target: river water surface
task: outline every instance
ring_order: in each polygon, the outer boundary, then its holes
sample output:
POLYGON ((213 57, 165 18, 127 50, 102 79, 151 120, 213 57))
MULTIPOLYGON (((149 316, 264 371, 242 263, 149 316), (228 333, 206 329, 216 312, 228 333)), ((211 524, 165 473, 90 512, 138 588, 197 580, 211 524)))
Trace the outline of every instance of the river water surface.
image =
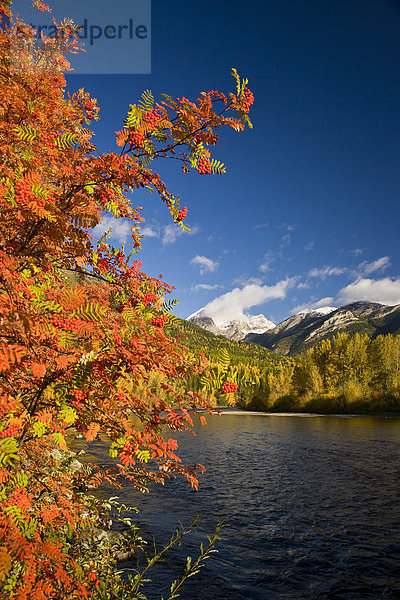
POLYGON ((168 597, 168 585, 176 576, 175 564, 189 555, 194 557, 205 533, 211 533, 218 519, 227 518, 230 527, 223 529, 217 551, 197 576, 189 580, 182 594, 183 600, 273 600, 277 599, 338 600, 400 598, 400 420, 395 418, 311 416, 273 416, 262 414, 227 414, 207 418, 208 426, 196 428, 197 436, 176 435, 184 462, 202 462, 208 469, 200 478, 199 492, 192 491, 186 482, 178 479, 152 489, 151 494, 145 496, 126 491, 120 495, 121 500, 135 504, 140 509, 139 523, 146 538, 155 535, 162 544, 178 523, 188 524, 195 515, 202 513, 202 522, 196 533, 161 568, 153 573, 154 581, 145 589, 151 598, 168 597))

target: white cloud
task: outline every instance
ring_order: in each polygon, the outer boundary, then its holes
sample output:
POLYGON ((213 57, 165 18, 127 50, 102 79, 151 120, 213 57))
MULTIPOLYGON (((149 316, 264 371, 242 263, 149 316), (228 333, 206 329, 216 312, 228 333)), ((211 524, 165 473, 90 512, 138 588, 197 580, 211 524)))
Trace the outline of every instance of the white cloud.
POLYGON ((177 225, 170 224, 164 227, 162 242, 165 245, 171 243, 175 243, 177 238, 183 235, 184 231, 181 227, 177 225))
POLYGON ((312 251, 310 250, 314 250, 314 241, 310 241, 309 243, 304 246, 304 250, 307 252, 312 251))
POLYGON ((120 243, 122 243, 128 239, 131 235, 131 226, 129 221, 122 219, 117 219, 111 216, 107 215, 103 217, 101 222, 93 228, 93 234, 95 238, 99 238, 107 231, 111 228, 111 237, 115 238, 120 243))
POLYGON ((273 263, 274 257, 272 251, 269 251, 265 254, 263 263, 259 266, 259 270, 264 273, 265 273, 272 270, 271 265, 272 261, 273 263))
POLYGON ((365 249, 366 248, 356 248, 354 249, 346 251, 349 253, 347 254, 351 254, 355 256, 358 256, 364 253, 365 249))
POLYGON ((233 284, 243 286, 251 284, 261 285, 264 282, 261 278, 245 276, 240 276, 242 277, 238 277, 233 280, 233 284))
POLYGON ((263 224, 258 224, 253 227, 253 230, 268 228, 271 225, 268 223, 261 223, 263 224))
POLYGON ((200 270, 200 274, 202 275, 207 272, 214 272, 218 268, 219 264, 218 262, 203 256, 198 255, 191 259, 190 263, 195 266, 199 266, 200 270))
POLYGON ((358 268, 361 273, 368 275, 379 270, 383 270, 387 268, 390 264, 390 260, 388 256, 384 256, 370 263, 364 261, 360 264, 358 268))
POLYGON ((294 286, 295 282, 295 278, 287 278, 272 286, 251 284, 247 285, 242 288, 236 288, 216 298, 204 307, 205 314, 213 319, 217 326, 228 320, 237 319, 243 317, 244 311, 253 307, 274 299, 282 299, 286 297, 288 289, 294 286))
POLYGON ((288 232, 292 232, 297 228, 297 224, 292 224, 284 223, 280 225, 279 224, 278 228, 283 229, 287 229, 288 232))
POLYGON ((213 284, 215 285, 207 284, 195 284, 197 285, 192 285, 190 289, 194 292, 205 290, 212 290, 217 289, 223 287, 219 284, 213 284))
POLYGON ((347 286, 341 289, 338 295, 338 300, 343 304, 351 303, 355 301, 364 300, 375 302, 387 305, 395 305, 400 304, 400 278, 391 279, 388 277, 377 280, 365 278, 360 278, 347 286))
POLYGON ((271 270, 270 265, 270 261, 266 261, 260 265, 259 270, 264 273, 269 271, 271 270))
POLYGON ((288 233, 283 236, 282 235, 281 242, 281 248, 287 247, 290 243, 291 237, 290 233, 288 233))
POLYGON ((145 226, 140 229, 140 233, 144 235, 146 237, 151 237, 155 238, 159 237, 160 233, 159 229, 157 227, 157 229, 153 227, 149 226, 145 226))
POLYGON ((183 235, 188 233, 192 235, 196 234, 200 229, 196 226, 191 228, 190 232, 186 232, 177 224, 170 224, 164 227, 162 241, 163 245, 171 243, 175 243, 177 238, 183 235))
POLYGON ((316 309, 328 306, 332 306, 334 302, 334 298, 332 297, 326 297, 321 299, 316 302, 311 303, 307 303, 297 306, 291 310, 291 314, 296 314, 301 311, 307 308, 312 309, 316 309))
POLYGON ((327 266, 319 269, 315 268, 309 271, 308 276, 315 278, 319 278, 323 280, 330 276, 334 275, 338 276, 346 273, 346 269, 339 267, 331 267, 327 266))

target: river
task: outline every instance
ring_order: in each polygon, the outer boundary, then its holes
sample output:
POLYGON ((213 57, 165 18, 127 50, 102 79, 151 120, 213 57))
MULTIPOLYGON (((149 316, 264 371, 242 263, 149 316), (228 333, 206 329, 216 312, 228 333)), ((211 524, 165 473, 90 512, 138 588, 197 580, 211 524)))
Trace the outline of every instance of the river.
MULTIPOLYGON (((144 535, 150 538, 154 535, 163 544, 178 523, 188 524, 195 515, 202 513, 202 522, 196 533, 160 568, 154 570, 153 581, 145 589, 151 599, 168 596, 169 583, 177 576, 175 565, 189 555, 194 556, 204 533, 212 533, 218 519, 228 518, 229 527, 223 529, 217 552, 206 564, 198 575, 189 580, 182 594, 183 600, 273 600, 277 599, 342 600, 400 598, 400 419, 371 417, 297 416, 273 416, 257 413, 228 413, 221 417, 208 417, 208 426, 196 428, 196 437, 180 434, 176 436, 184 462, 202 462, 208 469, 200 478, 199 492, 192 491, 186 481, 177 479, 153 488, 146 496, 125 490, 119 498, 140 508, 138 519, 144 535)), ((121 565, 128 569, 133 566, 128 562, 121 565)))

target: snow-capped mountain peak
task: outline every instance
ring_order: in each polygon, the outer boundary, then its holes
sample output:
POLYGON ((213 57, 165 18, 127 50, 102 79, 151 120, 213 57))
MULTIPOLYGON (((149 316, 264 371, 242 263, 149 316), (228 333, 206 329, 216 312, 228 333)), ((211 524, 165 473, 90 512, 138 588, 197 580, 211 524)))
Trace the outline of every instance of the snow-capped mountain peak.
POLYGON ((261 334, 275 327, 275 324, 270 321, 262 314, 253 316, 242 315, 236 319, 225 321, 216 325, 213 319, 208 316, 206 311, 202 308, 188 316, 186 319, 214 333, 218 333, 232 340, 238 341, 243 339, 250 333, 254 333, 261 334))
POLYGON ((322 307, 314 309, 310 308, 306 308, 295 314, 299 315, 315 315, 319 314, 325 316, 338 309, 336 307, 324 306, 326 307, 322 307))

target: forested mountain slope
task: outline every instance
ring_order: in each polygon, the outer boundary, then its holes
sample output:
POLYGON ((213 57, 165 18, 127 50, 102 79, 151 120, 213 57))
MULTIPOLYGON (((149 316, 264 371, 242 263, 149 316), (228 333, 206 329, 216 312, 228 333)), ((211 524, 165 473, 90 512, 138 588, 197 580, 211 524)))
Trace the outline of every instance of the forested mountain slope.
POLYGON ((372 338, 382 335, 400 333, 400 305, 394 306, 389 306, 363 301, 346 305, 325 315, 319 313, 307 312, 300 313, 287 319, 272 329, 262 334, 249 334, 244 340, 259 344, 282 355, 293 355, 298 354, 314 346, 323 339, 331 339, 340 332, 345 332, 350 334, 365 333, 372 338))
POLYGON ((180 342, 194 352, 203 352, 210 361, 217 361, 219 351, 224 348, 228 351, 232 364, 238 365, 240 364, 245 365, 250 364, 265 367, 291 362, 290 359, 280 356, 272 351, 257 344, 245 341, 233 341, 228 339, 222 335, 216 335, 197 325, 189 321, 179 319, 175 324, 173 330, 173 334, 178 337, 180 342))

